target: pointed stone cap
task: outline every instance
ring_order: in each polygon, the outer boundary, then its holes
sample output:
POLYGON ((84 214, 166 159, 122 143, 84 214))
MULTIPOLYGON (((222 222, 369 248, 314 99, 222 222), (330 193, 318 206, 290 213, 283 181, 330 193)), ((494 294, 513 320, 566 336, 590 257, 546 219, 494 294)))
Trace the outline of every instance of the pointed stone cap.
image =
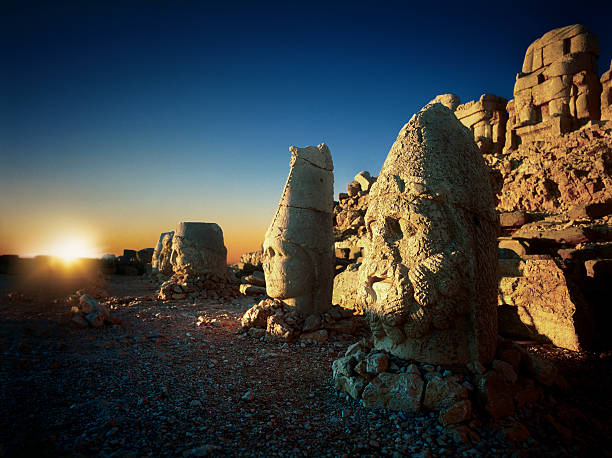
MULTIPOLYGON (((384 164, 379 177, 373 187, 375 189, 388 189, 393 194, 397 194, 410 201, 413 197, 418 196, 445 201, 477 213, 493 208, 493 194, 488 180, 474 181, 473 176, 489 177, 484 160, 470 130, 465 127, 448 108, 439 103, 435 103, 426 106, 411 119, 401 130, 384 164)), ((480 216, 489 219, 495 219, 497 215, 488 213, 480 216)))

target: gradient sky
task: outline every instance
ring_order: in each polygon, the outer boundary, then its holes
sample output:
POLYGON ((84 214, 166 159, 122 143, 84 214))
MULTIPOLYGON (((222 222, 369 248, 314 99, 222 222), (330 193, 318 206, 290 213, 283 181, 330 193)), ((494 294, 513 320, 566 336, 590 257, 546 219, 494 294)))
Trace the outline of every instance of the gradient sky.
POLYGON ((262 2, 136 2, 49 2, 40 6, 25 2, 2 2, 0 7, 0 252, 27 255, 51 253, 58 240, 86 238, 96 254, 155 246, 160 232, 174 229, 179 220, 217 222, 222 227, 231 263, 243 252, 258 249, 279 200, 289 168, 289 147, 328 143, 335 163, 336 192, 341 192, 357 172, 366 169, 376 176, 400 128, 437 93, 454 92, 466 103, 486 92, 509 98, 527 46, 550 29, 581 22, 599 37, 602 52, 598 62, 600 75, 608 68, 612 53, 612 8, 609 1, 566 7, 560 2, 452 2, 425 2, 412 8, 407 1, 322 4, 305 1, 298 7, 262 2))

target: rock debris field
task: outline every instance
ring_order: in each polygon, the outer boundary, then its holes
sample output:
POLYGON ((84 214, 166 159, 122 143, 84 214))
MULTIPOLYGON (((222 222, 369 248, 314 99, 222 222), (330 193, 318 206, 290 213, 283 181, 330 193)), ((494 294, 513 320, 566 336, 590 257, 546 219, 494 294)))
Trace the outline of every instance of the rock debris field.
POLYGON ((569 385, 569 389, 548 394, 545 401, 503 421, 477 420, 458 428, 443 428, 432 413, 409 414, 367 409, 333 389, 331 365, 358 337, 342 336, 321 344, 267 342, 240 334, 240 318, 257 299, 242 296, 227 304, 212 300, 194 303, 151 301, 154 285, 139 277, 113 277, 109 286, 119 324, 97 328, 77 329, 69 325, 64 304, 2 291, 0 306, 0 410, 0 456, 468 456, 610 456, 609 391, 612 378, 610 354, 577 353, 544 345, 527 347, 557 364, 569 385))

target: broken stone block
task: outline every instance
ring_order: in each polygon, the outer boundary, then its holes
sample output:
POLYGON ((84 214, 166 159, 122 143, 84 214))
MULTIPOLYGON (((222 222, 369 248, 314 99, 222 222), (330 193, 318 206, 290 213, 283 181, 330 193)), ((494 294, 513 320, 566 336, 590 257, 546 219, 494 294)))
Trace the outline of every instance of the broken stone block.
POLYGON ((361 378, 357 377, 352 377, 343 375, 339 375, 334 377, 334 382, 337 390, 343 392, 347 394, 356 400, 360 397, 366 385, 366 384, 361 378))
POLYGON ((257 286, 249 284, 241 284, 239 287, 240 294, 241 293, 245 295, 264 296, 266 295, 266 288, 261 286, 257 286))
POLYGON ((590 306, 580 293, 571 287, 563 272, 552 259, 527 258, 521 261, 522 268, 519 276, 500 277, 498 302, 499 308, 499 328, 502 335, 517 338, 549 341, 557 346, 577 351, 591 344, 594 327, 593 314, 590 306))
POLYGON ((370 188, 370 187, 376 180, 375 178, 371 177, 369 172, 367 171, 361 171, 354 177, 354 181, 358 183, 360 186, 362 191, 364 192, 368 192, 370 188))
POLYGON ((349 377, 353 375, 353 370, 357 362, 357 358, 353 355, 348 355, 340 358, 334 361, 332 365, 333 377, 335 378, 340 375, 344 376, 349 377))
POLYGON ((511 385, 504 381, 503 377, 498 373, 494 371, 489 371, 479 378, 478 389, 485 403, 485 407, 491 416, 496 418, 506 417, 514 414, 515 408, 513 397, 512 389, 511 385))
POLYGON ((458 402, 468 398, 468 394, 467 389, 451 378, 445 378, 435 375, 428 380, 425 389, 425 393, 423 401, 423 407, 430 410, 438 411, 452 406, 458 402))
POLYGON ((472 417, 472 404, 470 400, 464 399, 441 410, 439 416, 439 421, 442 426, 446 426, 459 423, 467 420, 472 417))
POLYGON ((398 374, 386 373, 381 373, 369 382, 362 393, 363 402, 365 407, 372 408, 383 408, 394 410, 416 412, 420 410, 421 406, 421 402, 424 386, 424 381, 419 375, 411 373, 402 373, 398 374))

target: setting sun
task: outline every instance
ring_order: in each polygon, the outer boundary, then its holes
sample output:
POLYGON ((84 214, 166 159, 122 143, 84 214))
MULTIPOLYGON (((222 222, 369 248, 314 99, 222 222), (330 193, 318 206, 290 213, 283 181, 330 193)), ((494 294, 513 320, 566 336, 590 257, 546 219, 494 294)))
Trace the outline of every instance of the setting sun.
POLYGON ((97 257, 96 251, 89 240, 85 237, 81 235, 71 235, 57 241, 49 251, 50 255, 57 257, 67 262, 71 262, 79 258, 88 258, 97 257))

